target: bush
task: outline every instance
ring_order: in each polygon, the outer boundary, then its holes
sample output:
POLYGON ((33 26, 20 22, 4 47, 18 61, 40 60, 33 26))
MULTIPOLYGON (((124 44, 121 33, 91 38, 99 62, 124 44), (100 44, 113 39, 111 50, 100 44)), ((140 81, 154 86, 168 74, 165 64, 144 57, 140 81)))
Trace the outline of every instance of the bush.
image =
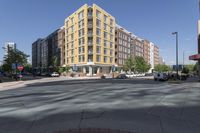
POLYGON ((182 73, 187 74, 189 73, 189 69, 186 67, 184 67, 182 71, 182 73))

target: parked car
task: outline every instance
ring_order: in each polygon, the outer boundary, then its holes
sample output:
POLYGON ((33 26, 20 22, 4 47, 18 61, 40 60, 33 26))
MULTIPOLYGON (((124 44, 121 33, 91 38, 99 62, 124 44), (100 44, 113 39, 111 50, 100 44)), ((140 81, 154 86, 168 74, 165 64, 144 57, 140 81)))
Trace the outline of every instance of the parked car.
POLYGON ((117 76, 116 79, 127 79, 128 77, 127 78, 126 74, 121 74, 117 76))
POLYGON ((154 80, 157 81, 167 81, 168 79, 168 75, 165 73, 154 73, 154 80))
POLYGON ((132 74, 126 74, 126 77, 129 78, 133 78, 135 76, 132 74))
POLYGON ((154 76, 153 73, 145 73, 145 76, 154 76))
POLYGON ((55 72, 53 72, 52 74, 51 72, 51 77, 59 77, 60 76, 59 73, 55 72))

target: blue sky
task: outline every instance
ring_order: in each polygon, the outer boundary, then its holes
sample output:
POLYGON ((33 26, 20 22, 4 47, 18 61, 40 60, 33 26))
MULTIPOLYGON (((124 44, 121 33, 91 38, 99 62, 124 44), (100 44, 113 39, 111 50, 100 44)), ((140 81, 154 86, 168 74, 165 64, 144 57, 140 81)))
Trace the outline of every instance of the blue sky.
POLYGON ((179 57, 180 63, 182 63, 183 57, 183 51, 185 51, 185 62, 191 63, 187 59, 190 54, 197 54, 197 21, 199 16, 198 11, 198 0, 1 0, 0 3, 0 61, 3 57, 3 51, 1 47, 3 47, 5 42, 12 41, 17 43, 17 48, 30 55, 31 55, 31 45, 38 37, 44 37, 64 24, 64 19, 76 10, 81 6, 86 3, 90 5, 94 3, 96 4, 111 14, 116 18, 117 23, 138 36, 148 39, 160 47, 160 54, 165 60, 167 64, 171 64, 175 63, 175 37, 170 34, 174 31, 179 31, 179 57))

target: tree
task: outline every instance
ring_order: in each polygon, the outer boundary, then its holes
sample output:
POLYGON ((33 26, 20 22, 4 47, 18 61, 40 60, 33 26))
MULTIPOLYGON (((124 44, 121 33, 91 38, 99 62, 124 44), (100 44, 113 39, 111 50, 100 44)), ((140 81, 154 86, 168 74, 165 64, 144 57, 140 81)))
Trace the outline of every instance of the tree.
POLYGON ((135 69, 137 72, 142 73, 147 72, 151 67, 144 59, 143 57, 136 56, 134 61, 135 69))
POLYGON ((155 66, 154 70, 158 72, 167 72, 171 70, 172 69, 168 66, 164 64, 159 64, 155 66))
POLYGON ((14 49, 8 46, 8 51, 7 55, 4 56, 4 62, 3 67, 4 71, 6 71, 11 72, 12 68, 12 64, 15 63, 25 66, 23 65, 27 64, 27 57, 28 59, 29 55, 27 55, 23 52, 17 49, 14 49))
POLYGON ((27 72, 31 73, 32 71, 32 65, 28 63, 24 65, 24 70, 27 72))
POLYGON ((64 70, 67 74, 71 68, 68 64, 67 66, 64 67, 64 70))
POLYGON ((194 67, 193 70, 193 72, 198 72, 198 62, 197 62, 194 67))
POLYGON ((123 67, 124 70, 127 71, 134 71, 134 59, 131 57, 130 57, 125 61, 125 65, 123 67))
POLYGON ((59 70, 58 57, 57 56, 53 56, 51 60, 51 65, 53 69, 53 71, 54 71, 58 72, 59 70))
POLYGON ((189 68, 188 67, 184 67, 182 71, 182 73, 187 74, 190 72, 189 68))
POLYGON ((59 70, 58 71, 60 74, 64 72, 64 67, 59 67, 59 70))

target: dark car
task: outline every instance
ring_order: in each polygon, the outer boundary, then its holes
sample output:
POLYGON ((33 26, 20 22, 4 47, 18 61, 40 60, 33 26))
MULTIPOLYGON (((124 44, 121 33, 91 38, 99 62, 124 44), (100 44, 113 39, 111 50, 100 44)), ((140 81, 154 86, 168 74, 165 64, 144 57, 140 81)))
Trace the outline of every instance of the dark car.
POLYGON ((127 78, 126 74, 121 74, 117 76, 116 79, 127 79, 128 77, 127 78))

